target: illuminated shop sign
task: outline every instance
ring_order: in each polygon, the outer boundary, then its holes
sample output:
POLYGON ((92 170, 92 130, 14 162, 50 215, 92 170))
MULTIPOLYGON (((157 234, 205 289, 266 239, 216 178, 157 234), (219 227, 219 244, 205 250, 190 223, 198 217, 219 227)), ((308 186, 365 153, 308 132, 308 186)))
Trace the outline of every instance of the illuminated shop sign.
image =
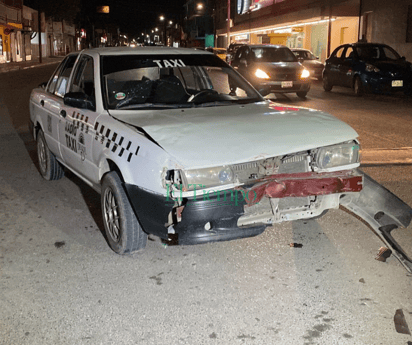
POLYGON ((244 14, 248 12, 249 11, 255 11, 260 9, 274 4, 275 3, 279 3, 284 1, 286 0, 237 0, 237 13, 240 14, 244 14))

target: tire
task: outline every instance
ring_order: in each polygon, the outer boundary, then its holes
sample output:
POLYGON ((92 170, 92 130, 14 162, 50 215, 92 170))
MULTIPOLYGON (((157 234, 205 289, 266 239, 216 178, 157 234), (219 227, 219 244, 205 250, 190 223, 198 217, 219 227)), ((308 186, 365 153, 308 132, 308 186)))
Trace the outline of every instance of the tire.
POLYGON ((362 82, 360 78, 361 77, 356 76, 354 80, 354 82, 353 86, 354 92, 357 97, 359 97, 363 96, 364 92, 364 90, 362 82))
POLYGON ((308 92, 306 91, 301 91, 296 93, 299 98, 305 99, 307 95, 308 92))
POLYGON ((45 140, 44 134, 41 129, 37 134, 37 153, 39 168, 39 170, 44 179, 49 180, 56 180, 61 179, 64 175, 64 169, 56 159, 55 155, 50 151, 45 140))
POLYGON ((131 206, 118 174, 115 172, 110 172, 104 176, 102 183, 101 196, 101 206, 105 231, 108 243, 112 250, 118 254, 130 254, 146 247, 147 239, 147 235, 143 230, 131 206))
POLYGON ((329 80, 329 77, 326 75, 324 75, 323 78, 323 87, 326 92, 330 92, 332 90, 333 84, 332 86, 329 80))

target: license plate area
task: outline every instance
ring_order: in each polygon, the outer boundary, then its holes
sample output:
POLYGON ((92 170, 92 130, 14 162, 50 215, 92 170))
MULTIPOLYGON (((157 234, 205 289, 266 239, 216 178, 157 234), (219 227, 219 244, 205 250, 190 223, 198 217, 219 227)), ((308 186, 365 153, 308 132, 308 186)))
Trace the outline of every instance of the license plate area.
POLYGON ((403 80, 393 80, 392 83, 392 87, 403 87, 403 80))
POLYGON ((288 88, 293 87, 293 81, 282 81, 281 83, 281 87, 284 88, 288 88))

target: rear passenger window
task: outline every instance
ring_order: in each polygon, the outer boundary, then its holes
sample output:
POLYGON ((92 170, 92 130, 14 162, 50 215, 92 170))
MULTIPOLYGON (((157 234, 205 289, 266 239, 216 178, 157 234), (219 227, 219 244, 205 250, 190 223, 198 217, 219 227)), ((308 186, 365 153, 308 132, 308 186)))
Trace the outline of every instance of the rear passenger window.
POLYGON ((333 57, 341 59, 342 57, 343 52, 345 48, 346 47, 341 47, 340 49, 336 50, 333 57))
POLYGON ((354 51, 352 47, 348 47, 345 53, 345 59, 353 59, 354 57, 354 51))

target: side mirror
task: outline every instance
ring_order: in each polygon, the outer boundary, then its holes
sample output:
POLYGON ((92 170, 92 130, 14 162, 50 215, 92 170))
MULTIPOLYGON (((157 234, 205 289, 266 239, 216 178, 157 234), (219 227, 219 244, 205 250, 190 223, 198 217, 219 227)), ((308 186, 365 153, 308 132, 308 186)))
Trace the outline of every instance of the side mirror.
POLYGON ((243 59, 240 59, 240 65, 244 65, 242 66, 247 67, 248 64, 246 59, 245 58, 241 58, 243 59))
POLYGON ((95 106, 92 101, 90 101, 89 97, 85 94, 81 92, 70 92, 65 94, 64 99, 64 104, 73 107, 82 109, 95 110, 95 106))
POLYGON ((44 89, 45 89, 47 85, 48 82, 42 82, 42 83, 37 86, 44 89))
POLYGON ((314 57, 318 60, 319 60, 319 57, 317 56, 314 57))

